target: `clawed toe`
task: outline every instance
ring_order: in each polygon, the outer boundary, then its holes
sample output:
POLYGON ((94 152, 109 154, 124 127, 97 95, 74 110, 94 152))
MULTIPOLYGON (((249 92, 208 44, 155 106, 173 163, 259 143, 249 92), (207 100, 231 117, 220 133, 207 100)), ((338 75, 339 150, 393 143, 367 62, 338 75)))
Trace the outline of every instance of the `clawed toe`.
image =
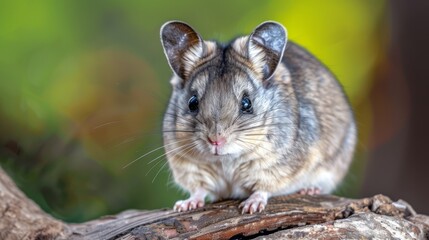
POLYGON ((203 207, 204 205, 204 201, 200 199, 188 199, 186 200, 181 200, 176 202, 173 209, 177 212, 182 212, 191 210, 203 207))
POLYGON ((321 189, 316 187, 312 187, 310 188, 304 188, 298 191, 297 193, 303 195, 317 195, 321 193, 321 189))
POLYGON ((248 213, 252 214, 256 212, 262 212, 265 208, 265 203, 257 201, 246 201, 241 204, 240 203, 240 208, 242 208, 242 214, 248 213))
POLYGON ((265 208, 267 203, 267 199, 268 199, 267 193, 254 193, 246 200, 242 202, 239 206, 242 210, 242 214, 248 213, 252 214, 258 212, 262 212, 265 208))

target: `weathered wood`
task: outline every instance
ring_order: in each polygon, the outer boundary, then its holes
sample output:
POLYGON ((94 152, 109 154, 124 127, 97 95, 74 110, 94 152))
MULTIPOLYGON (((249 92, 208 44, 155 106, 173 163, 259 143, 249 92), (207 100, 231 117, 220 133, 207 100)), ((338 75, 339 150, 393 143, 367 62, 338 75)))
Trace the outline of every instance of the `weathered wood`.
POLYGON ((73 239, 93 239, 97 238, 106 239, 189 239, 210 239, 249 238, 262 237, 270 239, 289 238, 326 238, 342 236, 346 238, 380 238, 389 239, 395 237, 406 239, 419 239, 429 236, 429 217, 420 215, 418 220, 412 220, 418 216, 413 214, 413 210, 403 201, 393 202, 382 194, 369 198, 354 200, 327 195, 313 196, 290 195, 281 197, 272 198, 264 212, 252 215, 242 215, 238 208, 239 201, 227 201, 211 204, 201 209, 183 213, 176 213, 170 210, 162 210, 146 212, 138 211, 129 211, 110 218, 98 221, 88 228, 86 224, 72 226, 73 232, 73 239))
POLYGON ((42 211, 34 202, 29 199, 17 188, 15 184, 0 167, 0 239, 46 239, 65 238, 71 234, 68 227, 63 223, 54 219, 42 211))
POLYGON ((183 213, 174 212, 170 209, 146 211, 129 210, 114 216, 108 216, 81 224, 66 224, 54 219, 45 213, 22 193, 0 167, 0 239, 120 239, 124 240, 139 239, 254 239, 287 239, 291 238, 312 239, 338 239, 339 237, 347 239, 370 239, 374 238, 385 239, 397 238, 402 239, 429 239, 429 217, 417 214, 405 201, 392 202, 388 197, 382 195, 356 200, 327 195, 311 196, 293 195, 271 198, 264 212, 251 215, 247 214, 242 215, 238 207, 239 201, 232 200, 209 204, 203 208, 183 213))
POLYGON ((381 215, 370 212, 355 214, 347 218, 325 223, 295 228, 276 232, 270 235, 256 238, 257 239, 300 239, 304 238, 309 239, 339 239, 341 236, 341 239, 427 239, 427 233, 423 230, 425 227, 421 225, 413 223, 403 218, 392 216, 381 215))

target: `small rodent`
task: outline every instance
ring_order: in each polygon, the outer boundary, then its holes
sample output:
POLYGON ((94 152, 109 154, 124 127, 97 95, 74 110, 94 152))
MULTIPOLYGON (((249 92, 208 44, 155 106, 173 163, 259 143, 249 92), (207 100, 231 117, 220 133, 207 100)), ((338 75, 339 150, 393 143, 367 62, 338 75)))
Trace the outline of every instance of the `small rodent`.
POLYGON ((178 211, 186 211, 204 206, 206 196, 212 201, 223 199, 245 199, 240 205, 243 213, 252 213, 263 210, 271 196, 295 193, 307 194, 330 193, 340 183, 347 171, 352 159, 356 142, 356 127, 353 113, 341 86, 330 71, 306 50, 287 40, 287 31, 280 23, 269 21, 260 24, 250 35, 236 38, 227 44, 203 40, 198 33, 185 23, 178 21, 170 21, 161 26, 161 41, 169 64, 174 73, 171 82, 173 90, 163 121, 163 138, 169 165, 176 183, 191 194, 188 199, 176 202, 174 209, 178 211))

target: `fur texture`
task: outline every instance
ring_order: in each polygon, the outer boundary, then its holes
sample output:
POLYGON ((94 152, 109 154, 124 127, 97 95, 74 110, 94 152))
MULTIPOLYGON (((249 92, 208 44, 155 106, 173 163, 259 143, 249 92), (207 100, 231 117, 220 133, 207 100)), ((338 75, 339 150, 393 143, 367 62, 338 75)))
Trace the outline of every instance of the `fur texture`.
POLYGON ((346 173, 351 162, 356 142, 356 127, 352 111, 340 85, 332 74, 308 52, 294 43, 288 42, 286 49, 287 34, 283 26, 274 22, 266 22, 257 27, 251 35, 238 38, 226 45, 204 40, 191 28, 183 22, 167 22, 160 31, 166 56, 175 74, 171 81, 173 90, 164 119, 164 142, 170 168, 176 183, 190 193, 191 197, 176 204, 175 208, 180 211, 202 206, 207 195, 211 200, 229 198, 249 199, 243 202, 243 212, 253 212, 263 210, 269 196, 293 193, 308 188, 319 188, 321 193, 328 193, 334 190, 346 173), (252 102, 252 113, 242 112, 242 99, 247 98, 252 102), (198 98, 198 110, 192 113, 188 107, 191 96, 198 98), (194 42, 173 45, 181 40, 194 42), (218 140, 223 140, 221 145, 212 144, 218 140), (190 39, 181 35, 193 35, 190 39))

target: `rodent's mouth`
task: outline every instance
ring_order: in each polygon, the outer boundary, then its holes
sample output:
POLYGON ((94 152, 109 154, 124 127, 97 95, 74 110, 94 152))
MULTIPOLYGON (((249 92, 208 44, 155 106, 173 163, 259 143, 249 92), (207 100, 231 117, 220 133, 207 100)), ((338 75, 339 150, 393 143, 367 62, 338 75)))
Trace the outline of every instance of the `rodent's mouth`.
POLYGON ((236 156, 236 155, 241 153, 240 150, 239 146, 237 146, 230 142, 230 143, 219 145, 210 145, 205 148, 207 154, 209 154, 212 156, 219 157, 232 156, 236 156))
POLYGON ((214 155, 219 156, 220 154, 219 155, 219 150, 217 146, 216 146, 214 150, 214 155))
POLYGON ((223 157, 229 156, 231 154, 222 154, 214 153, 213 156, 216 157, 220 158, 223 157))
POLYGON ((212 150, 211 148, 211 153, 216 156, 219 156, 228 155, 222 151, 222 147, 218 146, 213 146, 212 150))

